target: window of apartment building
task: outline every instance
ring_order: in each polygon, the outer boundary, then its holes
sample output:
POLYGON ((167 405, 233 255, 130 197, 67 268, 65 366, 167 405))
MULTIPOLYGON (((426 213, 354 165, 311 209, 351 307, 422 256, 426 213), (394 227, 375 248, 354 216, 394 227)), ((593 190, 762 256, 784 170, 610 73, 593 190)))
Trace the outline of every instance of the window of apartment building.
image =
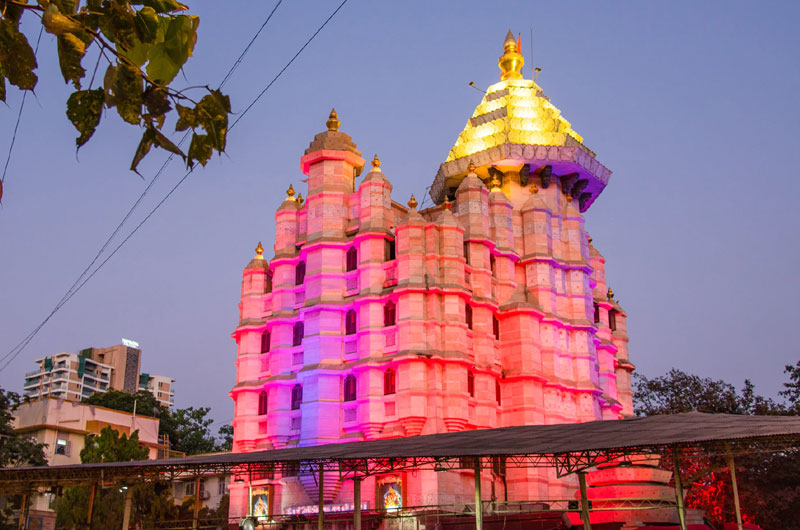
POLYGON ((218 495, 222 496, 228 493, 228 486, 225 477, 219 477, 218 486, 218 495))
POLYGON ((473 313, 471 305, 467 303, 466 305, 465 303, 465 319, 468 329, 472 330, 473 328, 473 313))
POLYGON ((304 334, 304 326, 303 322, 296 322, 293 327, 293 346, 297 346, 301 345, 304 334))
POLYGON ((394 369, 388 368, 384 373, 384 395, 388 395, 396 393, 396 373, 394 369))
POLYGON ((304 281, 306 270, 306 266, 305 261, 301 261, 296 265, 295 272, 295 285, 301 285, 304 281))
POLYGON ((344 381, 344 389, 343 387, 344 400, 345 402, 352 401, 356 400, 356 379, 354 375, 348 375, 344 381))
POLYGON ((68 439, 68 435, 60 432, 57 436, 55 451, 57 455, 71 456, 71 441, 68 439))
POLYGON ((394 302, 390 301, 384 305, 384 326, 391 326, 396 324, 396 307, 394 302))
POLYGON ((297 384, 292 388, 291 401, 291 410, 298 410, 302 402, 303 396, 303 390, 301 384, 297 384))
POLYGON ((269 331, 264 331, 261 336, 261 342, 260 353, 266 353, 270 351, 271 339, 271 335, 269 331))
POLYGON ((467 376, 467 387, 468 393, 471 397, 475 397, 475 377, 473 371, 469 370, 467 376))
POLYGON ((612 309, 608 311, 609 322, 609 326, 612 331, 616 331, 617 327, 616 320, 617 310, 613 309, 612 309))
POLYGON ((348 310, 345 316, 345 331, 346 335, 352 335, 356 333, 357 322, 356 321, 356 311, 352 310, 348 310))
POLYGON ((396 259, 396 248, 395 239, 384 239, 384 261, 391 261, 396 259))
POLYGON ((267 414, 268 410, 268 394, 266 390, 262 390, 259 395, 258 408, 258 415, 263 415, 267 414))
POLYGON ((500 328, 499 321, 496 316, 493 316, 493 332, 496 340, 500 340, 500 328))
POLYGON ((358 262, 358 254, 357 249, 353 246, 348 248, 346 255, 346 270, 347 272, 356 270, 358 262))

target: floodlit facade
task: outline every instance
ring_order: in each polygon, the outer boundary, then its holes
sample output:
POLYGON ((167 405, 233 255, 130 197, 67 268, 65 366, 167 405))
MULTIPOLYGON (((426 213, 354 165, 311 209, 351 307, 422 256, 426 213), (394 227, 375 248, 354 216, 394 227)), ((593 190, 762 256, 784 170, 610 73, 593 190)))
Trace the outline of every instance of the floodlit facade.
MULTIPOLYGON (((325 131, 316 135, 299 162, 308 184, 305 201, 291 186, 277 211, 273 258, 265 260, 260 242, 254 259, 244 269, 237 329, 237 381, 231 393, 235 406, 233 451, 238 452, 519 425, 612 420, 633 415, 625 314, 605 282, 605 260, 592 244, 583 215, 608 184, 610 174, 532 79, 522 79, 518 42, 509 33, 500 62, 501 82, 491 85, 434 178, 430 193, 435 205, 420 211, 413 195, 407 205, 392 200, 391 168, 383 168, 376 155, 365 172, 365 159, 332 110, 325 131)), ((362 483, 362 498, 370 509, 445 504, 468 501, 474 493, 471 463, 463 471, 416 471, 369 478, 362 483)), ((246 515, 256 500, 269 503, 269 513, 302 513, 317 503, 317 481, 312 475, 284 476, 277 475, 252 478, 253 498, 246 481, 231 483, 231 516, 246 515)), ((483 477, 483 492, 512 500, 572 499, 576 485, 544 469, 507 469, 501 461, 483 477)), ((352 483, 325 476, 323 496, 332 511, 345 510, 353 498, 352 483)))
POLYGON ((87 398, 96 393, 102 393, 114 390, 135 393, 139 390, 146 390, 151 392, 161 404, 167 407, 174 405, 174 378, 140 373, 141 361, 141 349, 125 344, 120 344, 105 348, 86 348, 76 353, 63 352, 35 360, 39 369, 25 374, 23 390, 25 396, 31 398, 51 397, 76 401, 87 398))

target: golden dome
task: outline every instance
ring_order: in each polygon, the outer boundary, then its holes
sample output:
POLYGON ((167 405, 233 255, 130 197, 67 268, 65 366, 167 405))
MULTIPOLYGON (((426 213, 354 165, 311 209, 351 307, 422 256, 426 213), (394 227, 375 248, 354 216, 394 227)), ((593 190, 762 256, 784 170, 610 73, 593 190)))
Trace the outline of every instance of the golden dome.
POLYGON ((326 123, 327 129, 330 131, 338 131, 340 124, 337 113, 336 114, 335 108, 332 108, 328 119, 326 123))

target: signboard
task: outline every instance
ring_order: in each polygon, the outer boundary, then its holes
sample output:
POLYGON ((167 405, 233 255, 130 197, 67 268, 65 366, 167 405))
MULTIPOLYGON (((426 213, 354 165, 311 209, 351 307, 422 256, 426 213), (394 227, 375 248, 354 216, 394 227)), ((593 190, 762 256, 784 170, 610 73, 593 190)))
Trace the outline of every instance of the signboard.
POLYGON ((251 500, 252 504, 251 515, 261 521, 265 521, 270 519, 272 515, 272 486, 265 486, 253 489, 251 500))
MULTIPOLYGON (((291 515, 304 515, 317 514, 319 510, 318 505, 301 505, 286 508, 284 513, 291 515)), ((326 513, 353 512, 355 505, 352 503, 341 503, 339 504, 329 504, 323 505, 323 512, 326 513)), ((368 510, 369 506, 368 502, 362 502, 361 507, 362 511, 368 510)))
POLYGON ((122 345, 129 347, 138 349, 140 346, 138 342, 136 341, 131 340, 123 338, 121 339, 122 345))
POLYGON ((376 481, 377 490, 376 501, 378 508, 391 512, 398 511, 403 508, 403 496, 404 490, 402 477, 398 476, 388 476, 380 479, 376 481))

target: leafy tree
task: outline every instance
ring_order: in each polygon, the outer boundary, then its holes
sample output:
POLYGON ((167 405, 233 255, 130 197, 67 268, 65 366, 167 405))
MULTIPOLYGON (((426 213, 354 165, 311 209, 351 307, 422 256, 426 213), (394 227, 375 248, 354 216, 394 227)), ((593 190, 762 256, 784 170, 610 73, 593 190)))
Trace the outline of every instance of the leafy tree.
MULTIPOLYGON (((785 368, 790 381, 784 384, 785 390, 780 393, 789 403, 782 403, 757 395, 751 382, 746 379, 741 392, 725 381, 703 378, 674 369, 664 376, 650 379, 636 374, 634 382, 635 411, 637 415, 668 414, 695 411, 710 413, 775 415, 798 414, 800 395, 800 363, 785 368)), ((800 510, 800 453, 796 449, 774 453, 758 453, 736 457, 737 478, 744 521, 757 523, 766 530, 800 530, 796 515, 800 510)), ((734 521, 734 512, 730 476, 725 458, 698 453, 694 454, 683 454, 681 473, 687 488, 686 507, 703 509, 713 522, 734 521)), ((665 466, 671 468, 671 462, 665 466)))
POLYGON ((189 7, 175 0, 15 0, 0 0, 0 102, 6 99, 6 80, 19 89, 33 91, 38 82, 36 57, 27 37, 20 29, 20 19, 28 13, 39 18, 44 31, 55 36, 61 72, 66 83, 72 83, 74 90, 67 100, 67 116, 79 133, 76 142, 78 149, 93 136, 105 109, 115 109, 122 120, 145 130, 133 157, 131 167, 133 171, 154 145, 181 156, 189 166, 199 161, 204 166, 214 151, 224 152, 230 107, 229 98, 218 90, 201 88, 207 93, 199 98, 188 95, 191 89, 177 90, 171 84, 193 52, 197 37, 199 17, 182 13, 189 7), (167 116, 174 107, 177 112, 176 131, 192 130, 191 142, 186 153, 161 132, 167 116), (91 49, 96 52, 97 64, 91 74, 88 86, 84 86, 87 71, 81 63, 91 49), (102 76, 96 74, 101 61, 105 70, 102 76))
POLYGON ((148 391, 139 391, 133 394, 116 390, 111 390, 104 393, 96 393, 82 400, 83 403, 91 405, 101 406, 115 410, 131 413, 136 409, 136 414, 140 416, 144 416, 160 418, 163 414, 168 414, 169 410, 158 402, 153 394, 148 391))
POLYGON ((225 424, 218 429, 218 434, 221 440, 217 447, 217 451, 231 451, 233 443, 233 428, 231 424, 225 424))
POLYGON ((0 467, 7 467, 25 465, 47 465, 44 453, 45 444, 38 443, 28 437, 18 435, 12 427, 13 415, 23 400, 17 393, 3 390, 0 386, 0 467))
POLYGON ((100 434, 95 436, 89 435, 85 436, 85 444, 80 453, 82 463, 119 462, 148 459, 148 448, 139 446, 138 431, 134 431, 129 437, 125 434, 120 435, 119 432, 108 426, 101 430, 100 434))
POLYGON ((216 451, 216 441, 209 431, 213 420, 206 417, 211 409, 207 407, 189 407, 185 409, 179 409, 175 411, 174 418, 176 425, 171 441, 175 450, 182 451, 189 455, 212 452, 216 451))

